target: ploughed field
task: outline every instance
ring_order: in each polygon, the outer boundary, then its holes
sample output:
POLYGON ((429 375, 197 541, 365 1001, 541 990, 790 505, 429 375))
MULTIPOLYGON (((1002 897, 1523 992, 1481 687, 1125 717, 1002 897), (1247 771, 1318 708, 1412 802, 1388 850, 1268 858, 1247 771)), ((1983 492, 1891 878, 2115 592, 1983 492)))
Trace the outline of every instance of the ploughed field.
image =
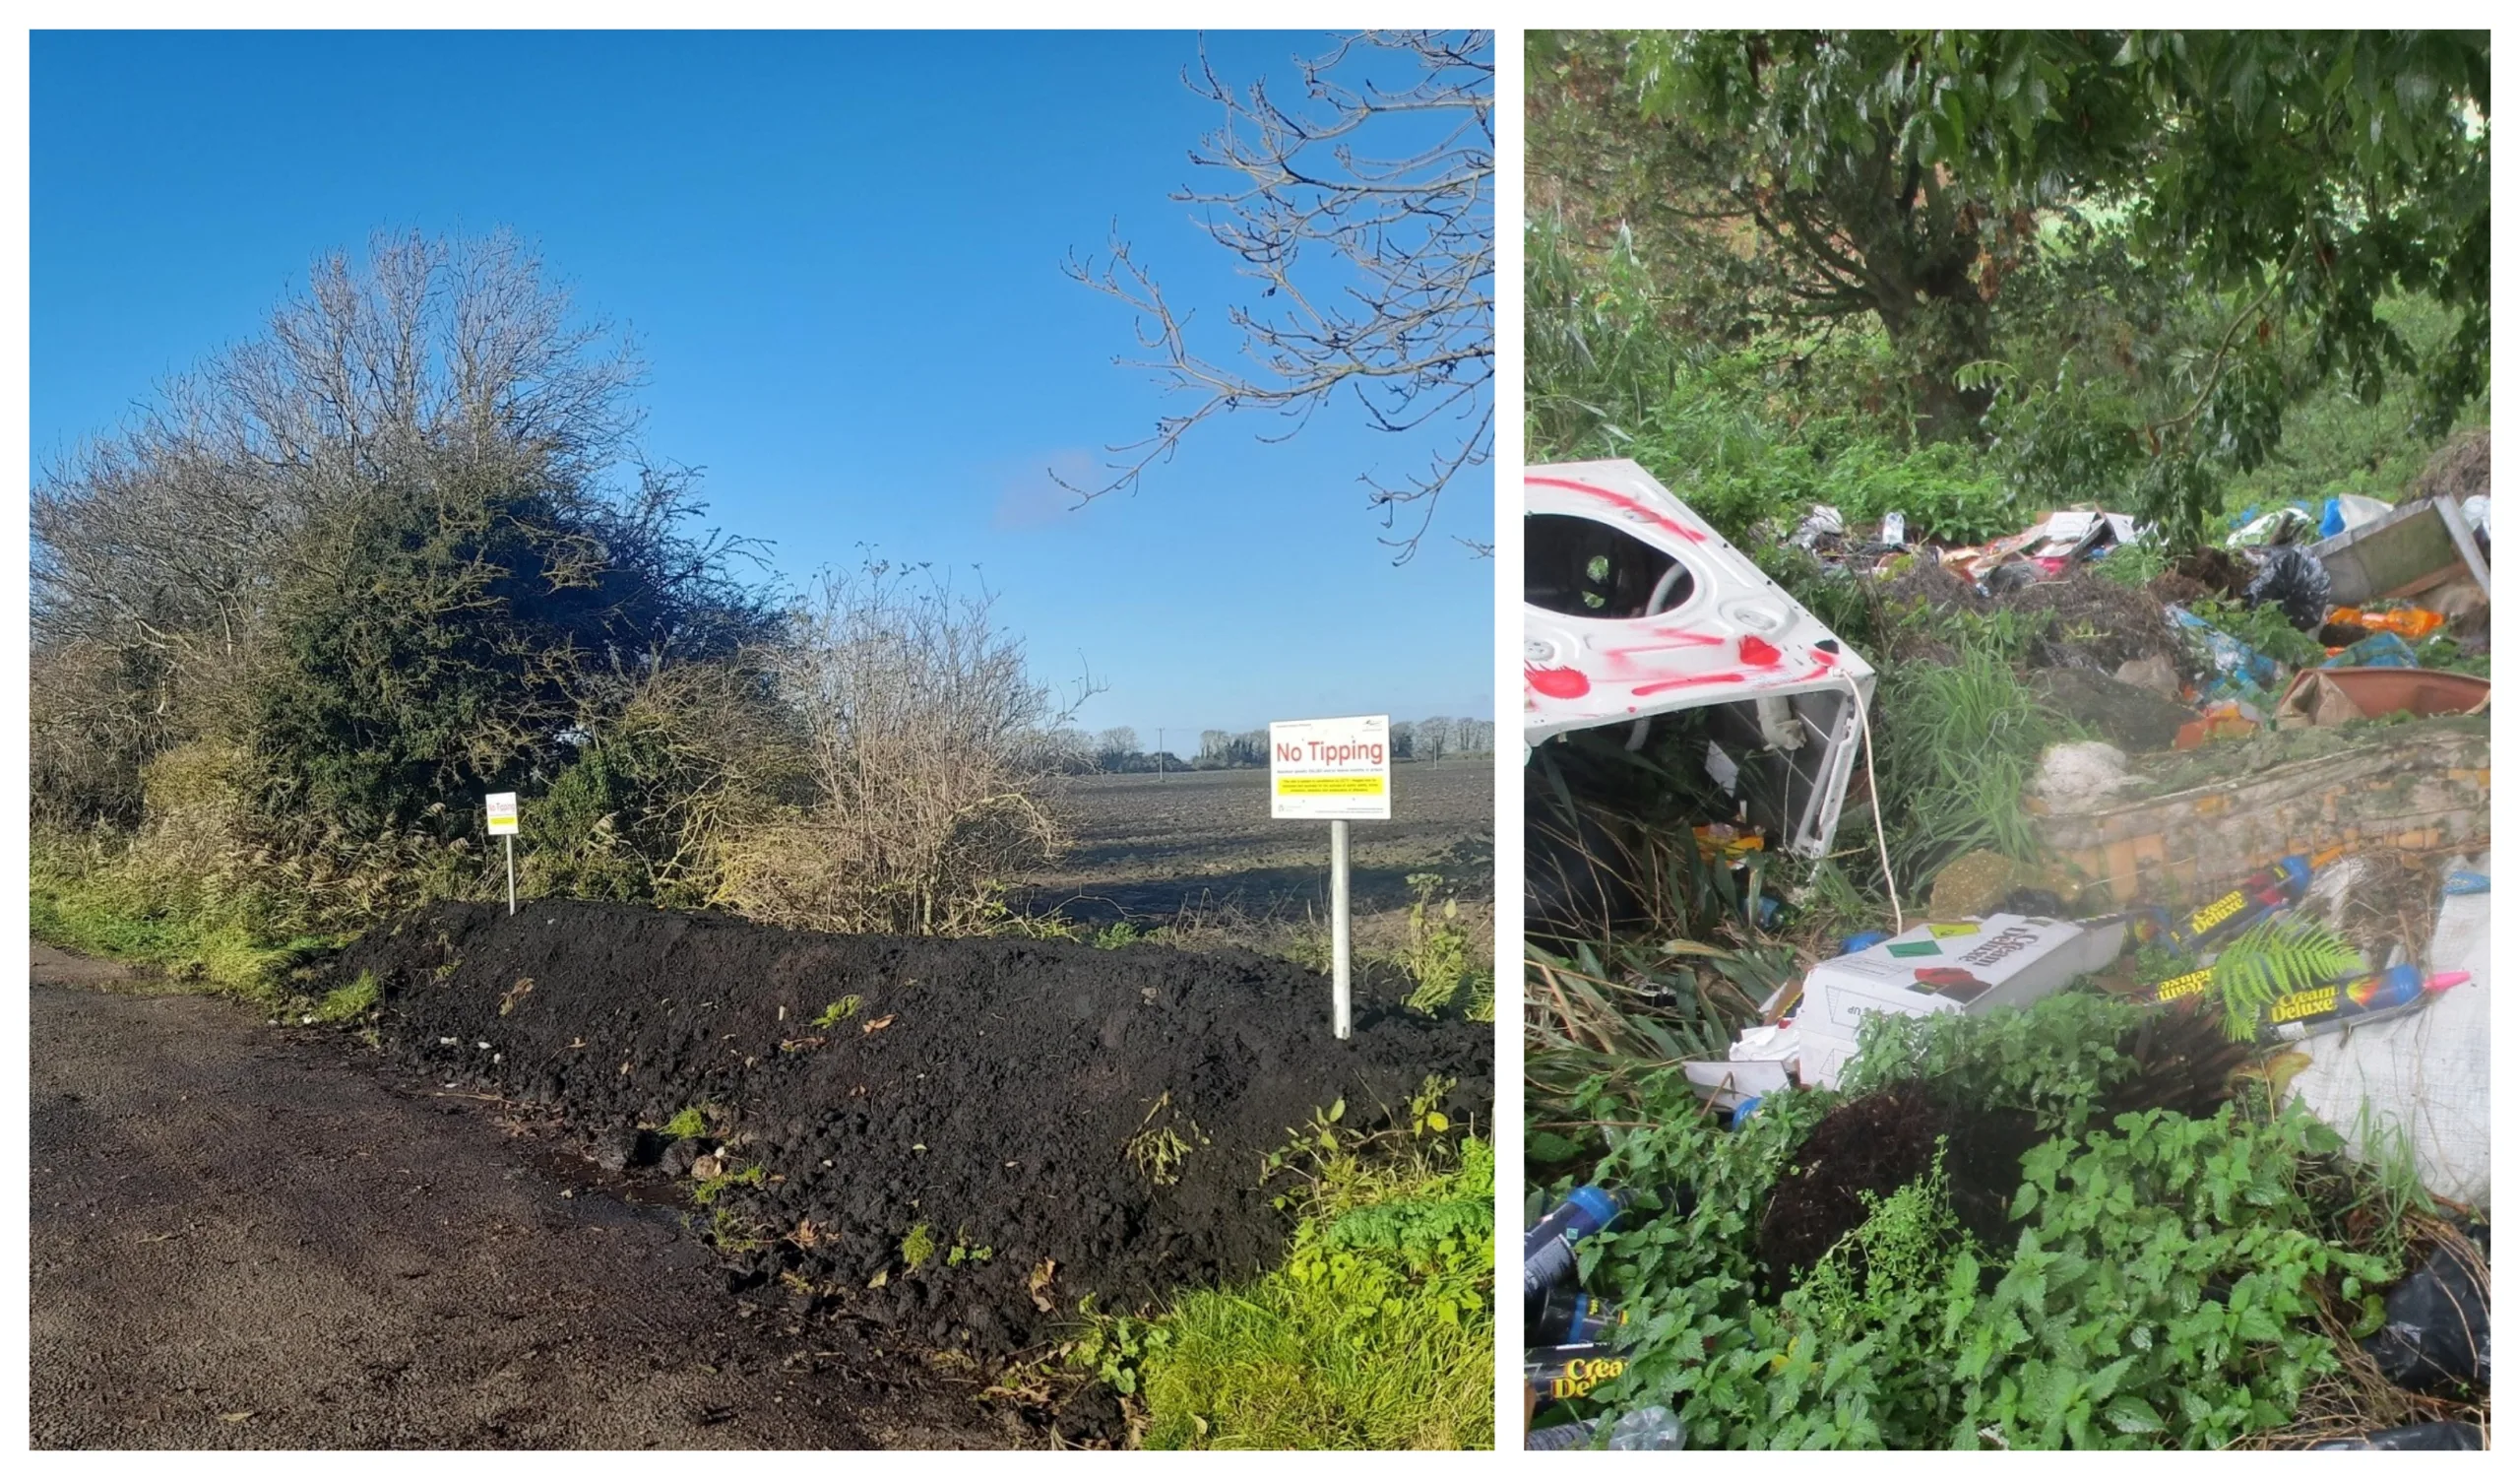
POLYGON ((1179 1287, 1254 1275, 1282 1257, 1289 1228, 1262 1183, 1264 1159, 1320 1108, 1344 1099, 1352 1126, 1401 1113, 1430 1074, 1457 1081, 1444 1106, 1459 1125, 1485 1126, 1493 1090, 1492 1030, 1486 1023, 1430 1020, 1361 992, 1352 1039, 1332 1037, 1326 979, 1284 960, 1240 950, 1191 952, 1141 944, 1106 951, 1065 941, 831 936, 630 906, 539 902, 511 919, 497 906, 439 904, 370 933, 338 962, 342 983, 370 972, 381 990, 374 1027, 386 1052, 440 1083, 551 1110, 606 1164, 687 1179, 735 1289, 820 1318, 871 1323, 904 1342, 999 1356, 1047 1340, 1089 1293, 1102 1311, 1144 1307, 1179 1287))
MULTIPOLYGON (((1034 883, 1029 906, 1099 924, 1123 919, 1143 924, 1220 908, 1254 915, 1327 916, 1329 824, 1271 820, 1268 771, 1256 769, 1081 777, 1065 784, 1074 847, 1034 883)), ((1467 901, 1492 900, 1494 769, 1486 757, 1442 762, 1404 762, 1393 767, 1393 819, 1350 825, 1353 906, 1361 921, 1407 909, 1411 873, 1440 873, 1448 891, 1467 901)))

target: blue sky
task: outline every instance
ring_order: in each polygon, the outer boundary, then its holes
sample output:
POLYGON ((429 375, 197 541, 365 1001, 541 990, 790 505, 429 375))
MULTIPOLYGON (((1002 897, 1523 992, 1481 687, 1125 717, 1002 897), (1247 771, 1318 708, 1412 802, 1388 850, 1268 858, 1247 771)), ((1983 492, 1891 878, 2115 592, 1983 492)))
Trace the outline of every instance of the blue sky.
MULTIPOLYGON (((32 39, 32 434, 38 464, 112 426, 161 379, 258 328, 319 251, 361 247, 375 228, 521 233, 590 311, 627 326, 651 367, 643 441, 650 456, 703 468, 711 524, 775 540, 774 564, 792 581, 873 545, 886 556, 979 569, 1045 679, 1091 671, 1110 687, 1078 715, 1085 728, 1252 729, 1270 719, 1362 712, 1491 715, 1491 568, 1441 537, 1395 570, 1356 475, 1412 472, 1430 443, 1366 431, 1348 410, 1274 447, 1262 417, 1210 425, 1139 491, 1072 511, 1041 470, 1094 468, 1104 445, 1143 436, 1164 402, 1145 374, 1110 363, 1132 345, 1127 310, 1059 275, 1069 248, 1100 249, 1114 220, 1175 300, 1217 324, 1241 293, 1229 262, 1166 195, 1194 178, 1186 152, 1216 115, 1179 82, 1198 45, 1193 35, 46 34, 32 39)), ((1208 37, 1225 76, 1292 78, 1289 56, 1327 49, 1317 34, 1208 37)), ((1486 478, 1452 490, 1441 533, 1488 539, 1493 495, 1486 478)))

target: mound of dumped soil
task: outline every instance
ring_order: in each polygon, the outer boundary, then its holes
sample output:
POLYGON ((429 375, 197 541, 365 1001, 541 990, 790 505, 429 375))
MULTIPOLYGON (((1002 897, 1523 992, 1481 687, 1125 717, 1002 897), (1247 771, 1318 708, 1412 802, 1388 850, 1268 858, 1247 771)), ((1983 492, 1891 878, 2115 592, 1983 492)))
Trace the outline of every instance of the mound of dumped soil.
POLYGON ((1964 1227, 1990 1249, 2009 1248, 2008 1206, 2020 1184, 2020 1157, 2042 1139, 2033 1116, 2019 1111, 1961 1112, 1941 1102, 1922 1085, 1911 1083, 1850 1101, 1823 1117, 1796 1155, 1795 1167, 1773 1190, 1759 1229, 1759 1254, 1773 1293, 1794 1287, 1841 1238, 1861 1225, 1870 1214, 1862 1194, 1882 1198, 1930 1172, 1939 1143, 1952 1206, 1964 1227))
POLYGON ((1999 606, 2014 611, 2047 615, 2048 621, 2034 647, 2033 660, 2038 667, 2084 667, 2110 674, 2127 661, 2166 656, 2175 663, 2183 656, 2180 641, 2158 602, 2144 592, 2081 569, 2062 578, 2030 584, 1999 599, 1999 606))
POLYGON ((2426 498, 2444 494, 2460 499, 2479 494, 2489 494, 2490 428, 2477 427, 2448 441, 2429 460, 2407 493, 2410 498, 2426 498))
MULTIPOLYGON (((1951 568, 1920 559, 1880 587, 1881 600, 1893 613, 1922 607, 1940 614, 1956 611, 2019 613, 2033 632, 2030 660, 2035 668, 2077 667, 2110 674, 2127 661, 2159 656, 2181 660, 2181 646, 2155 597, 2082 569, 1986 595, 1951 568)), ((1956 656, 1941 635, 1910 627, 1892 636, 1892 656, 1901 660, 1949 663, 1956 656)))
POLYGON ((2159 603, 2183 605, 2203 597, 2233 601, 2242 600, 2255 570, 2247 560, 2218 547, 2206 546, 2187 552, 2149 585, 2148 592, 2159 603))
POLYGON ((1321 1107, 1344 1098, 1352 1126, 1403 1108, 1430 1073, 1459 1079, 1449 1108, 1459 1126, 1492 1105, 1492 1030, 1360 1003, 1351 1040, 1331 1036, 1327 982, 1285 961, 1240 951, 1196 954, 1147 945, 1106 952, 1065 942, 830 936, 627 906, 542 902, 510 919, 493 906, 438 905, 362 938, 339 963, 344 978, 372 971, 383 992, 379 1030, 387 1049, 434 1077, 550 1106, 619 1161, 724 1152, 710 1208, 737 1289, 776 1280, 792 1305, 870 1319, 907 1336, 995 1354, 1029 1345, 1088 1292, 1106 1310, 1132 1308, 1181 1286, 1249 1276, 1282 1257, 1288 1225, 1261 1186, 1263 1160, 1321 1107), (667 1148, 653 1128, 697 1106, 709 1114, 708 1135, 667 1148))
MULTIPOLYGON (((1838 1240, 1861 1225, 1869 1214, 1863 1193, 1881 1197, 1930 1173, 1938 1143, 1943 1151, 1947 1190, 1957 1218, 1984 1246, 2002 1254, 2014 1246, 2008 1208, 2021 1184, 2020 1158, 2048 1135, 2026 1109, 1963 1106, 1922 1081, 1911 1080, 1843 1103, 1820 1120, 1771 1191, 1758 1234, 1761 1260, 1773 1294, 1793 1287, 1838 1240)), ((2229 1040, 2218 1015, 2193 1003, 2149 1013, 2119 1035, 2114 1047, 2119 1062, 2093 1120, 2105 1126, 2120 1113, 2160 1109, 2201 1120, 2232 1098, 2232 1076, 2252 1059, 2252 1044, 2229 1040)))

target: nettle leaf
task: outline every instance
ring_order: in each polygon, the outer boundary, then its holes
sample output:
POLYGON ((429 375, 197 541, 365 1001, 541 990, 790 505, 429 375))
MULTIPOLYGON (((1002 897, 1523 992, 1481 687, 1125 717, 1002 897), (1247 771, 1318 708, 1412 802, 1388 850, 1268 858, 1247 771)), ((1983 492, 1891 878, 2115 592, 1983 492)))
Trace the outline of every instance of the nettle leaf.
POLYGON ((2105 1416, 2110 1425, 2121 1434, 2149 1434, 2163 1432, 2167 1427, 2159 1411, 2140 1394, 2130 1392, 2117 1395, 2109 1403, 2105 1416))

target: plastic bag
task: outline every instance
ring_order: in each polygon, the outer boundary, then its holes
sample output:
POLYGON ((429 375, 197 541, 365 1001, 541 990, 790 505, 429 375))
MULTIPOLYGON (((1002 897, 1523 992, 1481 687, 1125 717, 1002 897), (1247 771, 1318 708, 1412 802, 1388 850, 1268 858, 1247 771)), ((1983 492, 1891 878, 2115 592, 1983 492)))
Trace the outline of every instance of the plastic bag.
POLYGON ((2273 702, 2269 690, 2280 675, 2275 661, 2175 605, 2165 611, 2200 650, 2206 664, 2216 676, 2205 687, 2205 697, 2273 702))
POLYGON ((2320 559, 2301 547, 2282 546, 2268 550, 2244 594, 2251 607, 2274 601, 2295 628, 2308 631, 2322 625, 2331 607, 2331 581, 2320 559))
POLYGON ((2385 1325, 2361 1343, 2390 1382, 2416 1391, 2426 1392, 2456 1385, 2489 1388, 2489 1297, 2476 1276, 2483 1251, 2471 1249, 2463 1259, 2456 1245, 2437 1248, 2426 1262, 2390 1292, 2384 1304, 2385 1325))
POLYGON ((1632 1411, 1619 1417, 1612 1425, 1606 1448, 1612 1450, 1661 1450, 1677 1449, 1684 1447, 1678 1418, 1670 1409, 1657 1404, 1632 1411))
MULTIPOLYGON (((1671 1450, 1685 1448, 1677 1415, 1665 1406, 1653 1405, 1622 1415, 1611 1425, 1606 1448, 1611 1450, 1671 1450)), ((1527 1436, 1526 1450, 1569 1450, 1587 1448, 1604 1421, 1591 1419, 1534 1431, 1527 1436)))
POLYGON ((2316 1450, 2481 1450, 2486 1448, 2482 1427, 2472 1423, 2450 1422, 2429 1422, 2373 1432, 2349 1439, 2326 1442, 2310 1447, 2316 1450))
POLYGON ((2236 529, 2225 541, 2226 547, 2235 549, 2259 547, 2276 547, 2301 540, 2317 539, 2317 522, 2303 507, 2288 506, 2260 516, 2252 509, 2242 517, 2247 521, 2236 529))
POLYGON ((1844 516, 1836 507, 1824 504, 1814 504, 1787 543, 1810 550, 1815 550, 1824 539, 1833 540, 1845 536, 1846 528, 1844 516))

